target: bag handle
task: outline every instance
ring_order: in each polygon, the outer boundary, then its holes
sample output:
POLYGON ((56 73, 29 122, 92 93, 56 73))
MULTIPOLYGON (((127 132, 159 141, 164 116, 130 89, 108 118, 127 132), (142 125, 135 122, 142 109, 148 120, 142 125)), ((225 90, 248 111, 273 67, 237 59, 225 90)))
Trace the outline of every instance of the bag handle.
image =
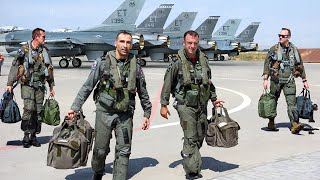
POLYGON ((305 89, 306 92, 305 97, 308 97, 308 99, 311 99, 310 95, 310 91, 307 89, 305 89))
POLYGON ((223 108, 223 104, 221 107, 215 108, 215 120, 219 119, 218 118, 218 114, 217 109, 220 108, 220 113, 221 115, 223 110, 224 114, 228 121, 230 120, 230 117, 228 112, 226 108, 224 106, 223 108))
POLYGON ((83 126, 84 126, 84 116, 82 111, 81 109, 78 113, 80 117, 80 125, 83 126))
POLYGON ((306 98, 310 99, 311 98, 310 95, 310 91, 307 89, 303 88, 303 89, 299 95, 301 94, 306 98))
POLYGON ((54 96, 49 95, 48 99, 52 99, 55 100, 54 96))
POLYGON ((77 134, 79 133, 79 130, 77 126, 75 121, 74 120, 70 120, 67 115, 66 117, 65 115, 64 121, 61 126, 62 126, 62 127, 59 132, 58 135, 59 133, 58 138, 60 135, 62 130, 66 127, 73 127, 74 129, 74 133, 77 134))

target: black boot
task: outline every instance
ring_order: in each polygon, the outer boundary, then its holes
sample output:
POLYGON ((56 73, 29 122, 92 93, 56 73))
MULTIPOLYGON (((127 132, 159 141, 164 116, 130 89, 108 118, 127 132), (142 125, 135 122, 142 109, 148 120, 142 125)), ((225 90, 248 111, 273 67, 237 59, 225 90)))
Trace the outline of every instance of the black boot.
POLYGON ((203 177, 202 176, 200 173, 189 173, 186 175, 186 179, 191 180, 199 179, 203 177))
POLYGON ((28 133, 24 133, 24 136, 22 141, 24 149, 25 148, 29 148, 30 146, 30 139, 29 135, 31 134, 28 133))
POLYGON ((35 133, 31 135, 30 141, 30 145, 37 147, 40 147, 41 145, 37 140, 35 133))
POLYGON ((102 178, 103 174, 101 173, 94 173, 93 178, 92 176, 92 180, 102 180, 102 178))

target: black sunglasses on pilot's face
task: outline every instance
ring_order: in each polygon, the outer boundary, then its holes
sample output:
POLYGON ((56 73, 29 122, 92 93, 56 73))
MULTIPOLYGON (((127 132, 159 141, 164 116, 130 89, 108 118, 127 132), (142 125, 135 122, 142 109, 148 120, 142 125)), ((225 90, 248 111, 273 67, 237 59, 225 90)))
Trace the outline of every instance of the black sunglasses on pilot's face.
POLYGON ((288 38, 289 36, 290 35, 286 35, 278 34, 279 38, 288 38))

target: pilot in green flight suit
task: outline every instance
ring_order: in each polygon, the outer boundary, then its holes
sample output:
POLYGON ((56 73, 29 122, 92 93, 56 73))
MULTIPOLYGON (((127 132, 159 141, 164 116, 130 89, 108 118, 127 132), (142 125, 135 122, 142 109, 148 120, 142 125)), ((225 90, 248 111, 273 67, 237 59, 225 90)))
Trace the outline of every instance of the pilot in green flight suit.
MULTIPOLYGON (((263 86, 266 90, 268 86, 268 79, 270 76, 270 91, 276 98, 277 101, 280 96, 282 89, 286 98, 287 106, 287 111, 291 124, 291 132, 294 134, 298 134, 301 129, 298 113, 296 106, 296 86, 294 78, 301 77, 305 88, 309 88, 307 81, 302 59, 298 50, 289 40, 291 36, 291 31, 286 28, 282 28, 279 37, 279 43, 271 47, 267 56, 264 63, 263 79, 264 81, 263 86)), ((278 131, 275 125, 274 118, 269 119, 267 130, 274 131, 278 131)))
POLYGON ((24 104, 24 110, 21 123, 21 128, 24 132, 24 137, 22 141, 24 147, 28 148, 32 145, 37 147, 41 146, 40 145, 36 138, 36 134, 39 134, 41 130, 42 115, 43 107, 43 103, 46 89, 45 84, 46 80, 48 82, 50 89, 50 95, 54 97, 54 91, 53 89, 54 83, 52 62, 48 49, 44 46, 45 42, 45 30, 39 28, 33 29, 32 36, 33 40, 24 45, 19 49, 17 54, 14 60, 13 60, 8 79, 6 90, 10 92, 15 81, 19 80, 21 84, 21 96, 23 100, 24 104))
POLYGON ((96 106, 95 137, 95 143, 93 151, 92 164, 92 168, 95 173, 93 177, 94 180, 102 179, 106 157, 110 151, 109 143, 112 136, 112 132, 114 129, 116 138, 115 157, 113 168, 113 179, 118 180, 124 180, 128 179, 128 163, 131 152, 133 121, 133 117, 135 106, 135 99, 136 93, 138 93, 144 113, 143 125, 142 129, 147 130, 150 124, 151 104, 146 87, 145 78, 141 67, 137 61, 135 55, 129 53, 132 46, 132 37, 130 33, 122 31, 118 34, 115 42, 116 50, 108 52, 105 57, 96 59, 91 72, 88 78, 80 90, 74 101, 68 114, 71 120, 80 109, 95 87, 97 85, 94 95, 96 106))
POLYGON ((180 122, 184 135, 184 139, 183 148, 181 152, 181 155, 183 159, 183 167, 186 173, 186 177, 192 179, 201 177, 200 173, 201 169, 201 156, 199 150, 201 147, 208 127, 207 116, 207 104, 210 99, 217 106, 221 106, 221 100, 217 100, 214 86, 211 81, 211 70, 209 66, 207 56, 198 49, 199 35, 194 31, 187 31, 184 35, 183 44, 184 48, 178 51, 177 60, 173 61, 168 68, 164 78, 164 82, 161 94, 161 108, 160 112, 161 116, 167 119, 170 113, 167 107, 169 103, 170 93, 175 99, 174 106, 178 113, 180 118, 180 122))

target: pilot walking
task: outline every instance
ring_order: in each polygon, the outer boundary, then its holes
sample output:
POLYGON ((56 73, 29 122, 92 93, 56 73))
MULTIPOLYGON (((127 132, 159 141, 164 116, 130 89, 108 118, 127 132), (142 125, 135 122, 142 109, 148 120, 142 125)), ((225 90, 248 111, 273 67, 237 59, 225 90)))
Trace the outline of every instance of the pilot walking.
POLYGON ((209 66, 208 60, 204 53, 200 51, 198 47, 199 39, 198 33, 194 31, 187 31, 184 35, 183 44, 184 48, 179 50, 177 60, 172 62, 168 68, 164 77, 164 82, 161 94, 161 106, 160 113, 166 120, 170 114, 167 106, 169 103, 170 93, 175 98, 174 107, 178 112, 180 119, 180 124, 184 133, 183 144, 183 148, 181 152, 183 168, 185 169, 187 179, 196 179, 202 177, 200 173, 202 164, 200 152, 207 129, 208 125, 207 118, 207 105, 209 100, 211 100, 215 107, 221 106, 223 101, 217 99, 215 88, 211 81, 211 70, 209 66))
MULTIPOLYGON (((263 80, 263 88, 266 89, 268 88, 268 80, 270 76, 270 93, 276 96, 276 102, 280 96, 282 90, 283 90, 287 105, 287 111, 291 124, 291 134, 298 134, 301 129, 298 113, 296 106, 296 89, 295 78, 301 77, 305 89, 309 88, 307 81, 306 75, 301 56, 297 48, 293 43, 289 42, 291 35, 290 29, 286 28, 282 28, 279 35, 279 43, 271 47, 267 56, 264 63, 263 80)), ((268 123, 267 130, 272 131, 279 131, 275 124, 274 118, 270 118, 268 123)))
POLYGON ((24 131, 24 136, 22 142, 24 148, 29 148, 30 146, 34 146, 38 147, 42 145, 36 140, 36 134, 39 134, 41 131, 42 113, 43 109, 43 104, 46 88, 45 82, 49 83, 50 91, 50 96, 54 96, 54 90, 53 88, 55 84, 54 82, 52 61, 47 47, 44 46, 45 42, 45 29, 37 28, 32 31, 32 40, 27 43, 20 48, 12 63, 12 65, 9 73, 6 91, 11 91, 13 84, 17 81, 19 81, 21 85, 21 96, 23 100, 24 106, 24 111, 22 117, 21 126, 21 130, 24 131))
POLYGON ((124 180, 128 179, 128 163, 131 152, 133 124, 133 118, 135 106, 135 97, 138 93, 144 113, 142 129, 147 130, 150 125, 151 104, 146 87, 146 81, 142 69, 134 55, 129 52, 132 46, 132 37, 130 33, 123 31, 118 34, 115 41, 116 50, 110 51, 103 57, 97 59, 93 65, 91 73, 81 88, 72 105, 71 110, 67 113, 71 120, 81 108, 97 84, 97 87, 94 92, 94 97, 96 104, 95 137, 95 141, 92 160, 92 168, 94 172, 93 180, 101 180, 104 172, 105 160, 110 151, 110 141, 112 137, 112 131, 115 131, 116 144, 115 149, 115 157, 113 165, 113 179, 118 180, 124 180))

